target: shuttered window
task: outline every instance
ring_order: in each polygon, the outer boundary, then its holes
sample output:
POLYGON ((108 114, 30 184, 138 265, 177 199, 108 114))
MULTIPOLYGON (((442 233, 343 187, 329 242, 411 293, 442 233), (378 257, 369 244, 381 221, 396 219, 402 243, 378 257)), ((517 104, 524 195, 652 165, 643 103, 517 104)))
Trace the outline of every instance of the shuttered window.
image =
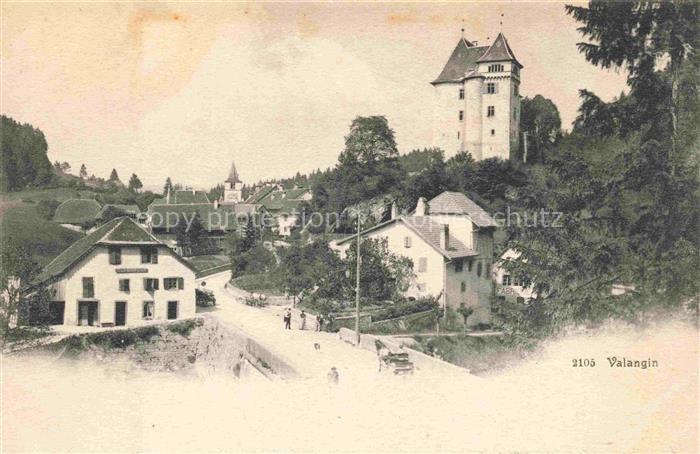
POLYGON ((94 289, 94 278, 92 277, 83 277, 82 280, 83 291, 82 292, 83 298, 94 298, 95 294, 94 289))
POLYGON ((112 265, 119 265, 122 263, 121 256, 121 247, 114 246, 110 246, 108 249, 109 255, 109 263, 112 265))

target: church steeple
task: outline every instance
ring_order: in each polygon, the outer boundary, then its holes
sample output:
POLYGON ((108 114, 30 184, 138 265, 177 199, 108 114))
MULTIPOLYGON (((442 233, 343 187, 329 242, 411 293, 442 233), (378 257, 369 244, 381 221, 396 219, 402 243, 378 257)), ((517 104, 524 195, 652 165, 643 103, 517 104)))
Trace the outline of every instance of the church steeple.
POLYGON ((234 162, 232 162, 228 176, 224 183, 224 191, 222 204, 234 204, 242 202, 242 185, 243 185, 234 162))
POLYGON ((233 184, 231 185, 238 183, 242 183, 242 182, 239 177, 235 164, 236 163, 232 161, 228 177, 225 181, 226 182, 233 184))

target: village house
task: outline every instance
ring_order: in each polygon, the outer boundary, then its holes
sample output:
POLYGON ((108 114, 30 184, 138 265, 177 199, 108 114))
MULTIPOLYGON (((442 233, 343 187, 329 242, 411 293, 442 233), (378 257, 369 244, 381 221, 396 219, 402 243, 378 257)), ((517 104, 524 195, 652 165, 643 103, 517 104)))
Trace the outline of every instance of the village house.
POLYGON ((312 193, 310 189, 296 186, 290 189, 286 189, 279 185, 265 185, 248 198, 246 202, 261 205, 272 219, 271 225, 269 227, 280 236, 285 237, 290 236, 294 228, 301 227, 301 212, 303 207, 303 203, 312 200, 312 193))
POLYGON ((108 222, 74 243, 47 265, 37 280, 49 285, 53 293, 50 309, 52 317, 52 324, 90 326, 127 326, 143 324, 155 320, 169 320, 180 319, 194 316, 196 308, 195 295, 195 270, 191 265, 129 217, 121 217, 108 222))
POLYGON ((224 192, 221 198, 210 201, 205 191, 191 189, 168 191, 164 197, 156 200, 148 207, 148 225, 152 233, 170 247, 185 255, 190 255, 179 249, 176 240, 176 227, 190 224, 194 217, 198 217, 204 230, 202 241, 203 251, 207 253, 217 253, 226 246, 224 240, 227 234, 234 232, 243 234, 249 220, 258 223, 264 209, 260 204, 242 202, 242 184, 233 162, 227 178, 224 183, 224 192))
MULTIPOLYGON (((446 191, 429 201, 420 198, 413 213, 406 216, 398 216, 396 208, 392 207, 391 219, 362 232, 362 238, 386 239, 389 252, 409 258, 413 261, 415 277, 405 295, 411 297, 437 297, 443 307, 456 309, 462 306, 473 308, 474 312, 467 322, 471 325, 491 322, 490 303, 495 289, 491 273, 494 244, 493 234, 497 224, 484 210, 462 193, 446 191)), ((356 236, 349 236, 330 245, 343 257, 348 248, 354 247, 356 236)))

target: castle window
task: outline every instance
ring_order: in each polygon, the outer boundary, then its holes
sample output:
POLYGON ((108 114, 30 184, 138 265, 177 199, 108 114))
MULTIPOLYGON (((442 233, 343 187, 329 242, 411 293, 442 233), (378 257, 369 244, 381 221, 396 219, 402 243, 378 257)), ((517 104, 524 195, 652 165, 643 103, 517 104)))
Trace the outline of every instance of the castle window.
POLYGON ((495 116, 495 106, 488 106, 487 109, 487 115, 488 117, 492 117, 495 116))
POLYGON ((518 87, 516 84, 514 87, 514 95, 517 96, 518 96, 518 87))
POLYGON ((412 245, 412 238, 408 236, 404 237, 404 247, 406 248, 410 248, 412 245))
POLYGON ((495 136, 495 129, 491 129, 491 136, 495 136))
POLYGON ((463 121, 464 119, 464 111, 460 110, 459 113, 459 121, 463 121))
POLYGON ((487 94, 493 94, 497 93, 497 84, 493 82, 490 82, 486 84, 486 90, 487 94))
POLYGON ((510 286, 511 284, 511 279, 510 275, 506 274, 504 274, 502 278, 502 285, 505 286, 510 286))
POLYGON ((455 262, 455 272, 462 272, 463 270, 463 263, 464 263, 462 259, 457 259, 455 262))
POLYGON ((460 137, 460 131, 458 131, 457 134, 457 138, 459 141, 460 137))
POLYGON ((465 92, 463 88, 461 89, 459 89, 459 99, 462 100, 464 99, 465 92))
POLYGON ((513 119, 517 119, 517 108, 514 107, 513 110, 513 119))
POLYGON ((500 72, 504 71, 504 66, 501 64, 494 64, 488 66, 488 72, 500 72))

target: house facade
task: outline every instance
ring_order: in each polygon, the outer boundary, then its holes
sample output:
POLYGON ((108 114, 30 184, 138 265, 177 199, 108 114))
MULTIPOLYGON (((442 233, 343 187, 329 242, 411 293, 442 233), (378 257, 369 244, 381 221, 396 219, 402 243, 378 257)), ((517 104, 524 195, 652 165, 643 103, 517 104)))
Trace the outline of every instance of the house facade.
POLYGON ((43 270, 40 280, 47 283, 54 293, 50 306, 53 324, 89 326, 130 326, 144 324, 156 320, 175 320, 194 316, 196 310, 195 291, 195 269, 182 258, 129 217, 121 217, 108 222, 72 245, 57 257, 43 270))
MULTIPOLYGON (((490 303, 495 289, 491 272, 493 260, 493 234, 497 224, 487 213, 463 194, 454 192, 444 192, 430 201, 420 198, 413 214, 406 216, 396 216, 396 210, 392 210, 392 218, 362 233, 362 238, 386 239, 388 250, 395 254, 410 258, 413 263, 414 279, 405 294, 410 297, 437 297, 443 306, 455 309, 464 306, 473 308, 474 312, 467 324, 487 323, 491 320, 490 303)), ((354 247, 354 235, 333 243, 332 247, 344 256, 349 247, 354 247)))
POLYGON ((312 200, 312 193, 310 189, 296 186, 290 189, 286 189, 279 185, 267 185, 260 188, 251 195, 246 202, 261 205, 272 220, 269 226, 275 233, 282 237, 289 237, 294 229, 298 227, 302 227, 303 220, 301 214, 303 203, 312 200))
POLYGON ((519 90, 522 66, 515 57, 504 35, 500 33, 491 45, 481 46, 462 37, 439 76, 432 82, 434 95, 433 145, 445 151, 447 158, 461 152, 470 152, 474 159, 500 158, 506 160, 519 148, 520 97, 519 90))

